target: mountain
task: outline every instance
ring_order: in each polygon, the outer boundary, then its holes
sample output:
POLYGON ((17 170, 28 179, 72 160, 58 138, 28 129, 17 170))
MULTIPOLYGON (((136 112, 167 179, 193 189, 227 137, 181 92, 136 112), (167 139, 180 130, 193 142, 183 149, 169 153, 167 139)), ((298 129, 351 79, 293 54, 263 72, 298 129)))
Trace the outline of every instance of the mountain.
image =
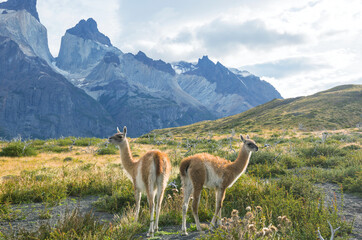
POLYGON ((282 98, 278 91, 270 84, 253 75, 244 73, 235 69, 231 70, 227 68, 218 62, 216 64, 210 60, 206 55, 195 64, 185 62, 173 63, 173 67, 177 73, 181 73, 177 76, 178 82, 182 89, 199 101, 219 117, 224 117, 239 113, 261 104, 269 101, 275 98, 282 98))
MULTIPOLYGON (((21 10, 25 10, 31 14, 34 18, 40 22, 38 14, 36 7, 36 0, 26 0, 28 1, 20 0, 9 0, 6 2, 0 3, 0 9, 14 10, 17 11, 21 10)), ((2 11, 3 14, 6 14, 7 11, 2 11)))
POLYGON ((39 21, 39 20, 35 5, 37 0, 10 0, 7 2, 0 3, 0 35, 2 36, 9 37, 14 40, 25 53, 29 56, 37 56, 43 59, 50 64, 54 60, 49 50, 47 36, 47 30, 39 21))
POLYGON ((63 136, 89 136, 106 137, 114 131, 114 125, 111 117, 100 105, 83 91, 75 87, 66 79, 61 75, 57 73, 41 58, 26 55, 16 42, 7 37, 0 36, 0 125, 2 129, 0 129, 1 137, 12 138, 18 135, 27 138, 57 138, 63 136))
POLYGON ((158 60, 156 61, 146 56, 146 54, 140 51, 133 57, 137 60, 143 63, 160 71, 162 71, 170 74, 173 76, 176 74, 174 70, 171 65, 171 64, 165 62, 161 60, 158 60))
POLYGON ((206 133, 210 131, 221 133, 230 133, 232 128, 237 132, 243 132, 264 129, 281 129, 296 128, 310 130, 316 130, 335 129, 355 127, 362 124, 361 114, 362 98, 362 85, 343 85, 305 97, 290 98, 282 100, 276 99, 239 114, 224 118, 212 121, 205 121, 182 127, 159 130, 153 131, 158 134, 165 134, 170 132, 174 134, 187 133, 206 133))
MULTIPOLYGON (((104 107, 111 115, 116 123, 129 126, 129 133, 130 137, 138 136, 157 128, 161 128, 184 125, 207 119, 215 119, 214 115, 210 113, 208 109, 180 88, 175 77, 175 73, 171 65, 160 60, 155 61, 142 52, 135 55, 129 53, 125 54, 121 51, 105 42, 101 42, 98 38, 87 37, 75 31, 81 24, 97 26, 88 20, 81 20, 72 30, 67 30, 62 40, 59 56, 56 60, 59 68, 68 72, 67 76, 74 85, 84 90, 104 107)), ((99 32, 98 28, 89 26, 81 27, 88 30, 86 36, 97 36, 99 32)))
POLYGON ((109 38, 103 34, 99 32, 96 22, 91 17, 87 20, 82 20, 74 27, 67 30, 61 41, 61 46, 56 62, 57 67, 70 73, 79 73, 84 76, 88 73, 90 73, 86 71, 93 67, 101 61, 107 52, 112 52, 118 55, 123 54, 120 50, 112 46, 109 38))
POLYGON ((36 13, 35 1, 18 1, 10 0, 5 3, 1 3, 0 28, 0 136, 10 139, 19 135, 28 138, 52 138, 64 136, 92 136, 105 137, 114 132, 115 125, 111 116, 102 106, 83 91, 72 84, 63 76, 55 71, 51 62, 54 60, 49 51, 47 40, 47 32, 45 27, 40 23, 36 13))

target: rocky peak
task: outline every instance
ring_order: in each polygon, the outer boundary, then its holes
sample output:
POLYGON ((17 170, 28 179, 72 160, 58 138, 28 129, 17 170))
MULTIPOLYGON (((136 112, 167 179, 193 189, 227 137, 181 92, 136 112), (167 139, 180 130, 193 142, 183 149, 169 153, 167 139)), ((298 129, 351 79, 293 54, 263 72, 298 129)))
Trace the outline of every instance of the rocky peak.
POLYGON ((204 56, 198 60, 197 66, 200 67, 206 67, 204 68, 213 67, 215 65, 208 57, 207 55, 205 56, 204 56))
POLYGON ((161 71, 174 75, 176 74, 174 69, 172 68, 171 64, 165 62, 161 60, 154 60, 146 56, 146 54, 141 51, 140 51, 134 56, 135 58, 135 59, 143 63, 160 71, 161 71))
POLYGON ((26 10, 40 22, 38 14, 36 7, 36 4, 37 0, 9 0, 6 2, 0 3, 0 9, 17 10, 26 10))
POLYGON ((105 45, 112 46, 112 45, 109 38, 100 32, 99 31, 97 27, 97 24, 95 20, 91 18, 87 20, 82 19, 75 27, 71 28, 66 31, 68 33, 82 38, 85 39, 93 40, 105 45))
POLYGON ((203 56, 198 62, 194 70, 184 73, 190 75, 195 75, 203 77, 207 79, 211 83, 216 83, 216 92, 224 94, 243 94, 246 90, 244 85, 241 84, 237 76, 230 71, 224 66, 219 62, 216 64, 209 59, 208 56, 203 56))

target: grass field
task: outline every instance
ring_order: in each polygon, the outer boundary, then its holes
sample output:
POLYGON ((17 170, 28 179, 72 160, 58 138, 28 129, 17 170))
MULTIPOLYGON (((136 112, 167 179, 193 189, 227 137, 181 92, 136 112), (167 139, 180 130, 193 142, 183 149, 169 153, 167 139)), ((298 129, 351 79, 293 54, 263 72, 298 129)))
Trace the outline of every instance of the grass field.
MULTIPOLYGON (((327 182, 340 184, 342 191, 362 196, 362 168, 361 131, 355 128, 337 130, 308 132, 297 129, 279 130, 260 129, 247 134, 261 147, 260 151, 252 155, 246 174, 239 179, 233 187, 227 190, 222 215, 228 218, 224 220, 224 226, 204 237, 218 239, 237 239, 242 236, 246 239, 262 239, 261 233, 269 228, 268 239, 316 239, 318 227, 325 238, 329 238, 330 232, 327 220, 333 225, 342 227, 337 231, 338 239, 347 239, 352 230, 352 224, 339 216, 343 213, 343 206, 324 205, 324 197, 315 186, 316 183, 327 182)), ((118 218, 110 224, 97 223, 92 215, 71 214, 54 228, 47 226, 19 233, 16 238, 23 239, 128 239, 138 233, 145 232, 149 223, 147 199, 143 197, 140 221, 135 224, 133 216, 134 200, 132 184, 125 175, 120 163, 118 149, 108 144, 105 139, 83 138, 66 138, 62 139, 22 141, 18 139, 11 142, 0 142, 1 150, 0 155, 0 221, 9 223, 21 216, 21 212, 14 212, 10 205, 34 202, 44 202, 51 206, 57 205, 67 197, 96 195, 101 197, 94 205, 99 210, 117 214, 118 218)), ((162 134, 151 133, 140 138, 129 140, 133 154, 136 159, 150 149, 159 149, 168 153, 173 167, 172 175, 170 180, 173 184, 168 187, 163 205, 160 225, 181 225, 181 211, 182 193, 178 171, 178 165, 182 158, 200 152, 207 152, 231 160, 235 159, 241 143, 238 138, 239 133, 231 129, 224 132, 196 132, 185 134, 176 134, 169 132, 162 134)), ((214 208, 214 192, 204 189, 200 203, 200 221, 205 222, 211 221, 214 208)), ((6 232, 2 232, 0 239, 14 239, 6 232)), ((188 222, 194 221, 191 212, 188 213, 188 222)), ((44 211, 44 218, 52 217, 44 211)))
POLYGON ((353 128, 361 124, 362 89, 362 85, 343 85, 331 89, 308 96, 285 99, 277 99, 258 106, 242 113, 212 121, 203 121, 190 125, 176 128, 153 130, 157 134, 166 134, 170 132, 175 135, 186 134, 197 132, 201 134, 207 134, 208 132, 221 133, 233 129, 237 132, 257 132, 263 129, 267 129, 271 130, 278 129, 298 129, 308 131, 324 130, 326 129, 331 130, 347 128, 353 128))

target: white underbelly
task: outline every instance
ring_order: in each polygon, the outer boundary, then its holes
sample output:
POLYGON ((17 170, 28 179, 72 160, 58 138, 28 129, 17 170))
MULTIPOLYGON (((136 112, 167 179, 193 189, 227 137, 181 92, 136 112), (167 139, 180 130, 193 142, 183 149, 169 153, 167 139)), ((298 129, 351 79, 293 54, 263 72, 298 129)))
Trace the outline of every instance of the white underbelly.
POLYGON ((146 187, 144 182, 142 178, 141 164, 140 163, 137 170, 136 181, 136 185, 139 191, 144 192, 142 193, 146 193, 146 187))
POLYGON ((217 174, 213 168, 209 164, 205 164, 207 173, 205 182, 204 186, 207 188, 217 188, 221 186, 222 182, 222 177, 217 174))

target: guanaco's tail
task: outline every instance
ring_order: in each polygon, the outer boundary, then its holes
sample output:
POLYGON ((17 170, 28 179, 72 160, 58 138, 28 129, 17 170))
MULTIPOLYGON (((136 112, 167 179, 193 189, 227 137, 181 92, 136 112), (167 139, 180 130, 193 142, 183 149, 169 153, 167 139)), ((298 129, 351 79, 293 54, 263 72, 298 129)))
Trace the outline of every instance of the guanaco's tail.
POLYGON ((188 158, 183 160, 182 161, 180 165, 180 173, 182 177, 185 177, 188 169, 190 165, 191 161, 191 160, 192 159, 188 158))

